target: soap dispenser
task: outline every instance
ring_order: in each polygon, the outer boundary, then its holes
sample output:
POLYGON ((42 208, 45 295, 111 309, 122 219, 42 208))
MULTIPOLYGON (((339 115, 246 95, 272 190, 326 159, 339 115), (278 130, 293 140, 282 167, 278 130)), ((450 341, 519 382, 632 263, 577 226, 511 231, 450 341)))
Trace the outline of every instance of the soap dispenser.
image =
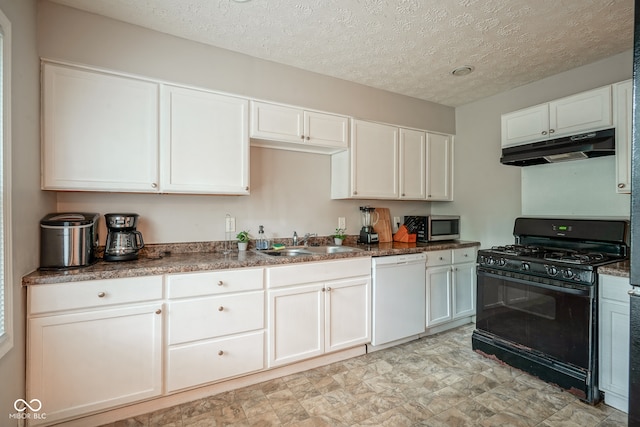
POLYGON ((268 242, 265 238, 264 231, 264 227, 261 225, 259 225, 258 238, 256 242, 256 248, 260 250, 268 249, 268 242))

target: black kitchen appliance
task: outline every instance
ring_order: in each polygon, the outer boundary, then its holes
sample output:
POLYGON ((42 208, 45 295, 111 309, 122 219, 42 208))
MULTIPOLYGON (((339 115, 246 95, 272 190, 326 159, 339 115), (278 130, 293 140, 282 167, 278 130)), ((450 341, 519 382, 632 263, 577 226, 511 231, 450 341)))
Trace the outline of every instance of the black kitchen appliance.
POLYGON ((636 189, 631 193, 631 239, 630 280, 632 287, 629 292, 630 296, 630 334, 628 423, 628 427, 640 427, 640 371, 640 192, 637 191, 640 187, 640 120, 638 106, 640 102, 640 0, 635 0, 634 27, 633 74, 632 131, 632 188, 636 189))
POLYGON ((379 239, 378 234, 374 230, 374 226, 377 222, 379 217, 377 213, 373 207, 365 206, 360 207, 362 227, 360 231, 359 239, 359 243, 371 244, 372 243, 378 243, 379 239), (371 217, 375 216, 377 218, 375 220, 371 217))
POLYGON ((134 213, 111 213, 105 214, 105 218, 108 231, 105 248, 104 261, 128 261, 137 259, 139 250, 144 247, 144 242, 141 233, 136 230, 137 222, 139 215, 134 213))
POLYGON ((476 328, 472 336, 472 346, 475 351, 503 362, 563 388, 588 403, 597 403, 601 398, 597 383, 597 267, 628 258, 629 222, 624 220, 557 219, 547 218, 517 218, 514 225, 515 243, 478 251, 477 284, 477 315, 476 328))

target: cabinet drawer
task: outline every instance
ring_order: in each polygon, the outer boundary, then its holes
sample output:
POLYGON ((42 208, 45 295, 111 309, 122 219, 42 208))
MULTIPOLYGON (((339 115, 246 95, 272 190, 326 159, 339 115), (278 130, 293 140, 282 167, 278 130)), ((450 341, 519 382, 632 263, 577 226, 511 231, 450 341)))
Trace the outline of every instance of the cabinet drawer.
POLYGON ((452 263, 456 264, 457 263, 475 262, 476 258, 476 247, 470 247, 468 248, 461 248, 453 250, 452 263))
POLYGON ((264 328, 264 290, 240 294, 225 295, 189 300, 175 301, 168 303, 168 328, 170 345, 227 335, 264 328))
POLYGON ((168 352, 167 377, 167 391, 171 392, 263 369, 264 365, 264 330, 253 333, 216 340, 192 343, 186 345, 171 347, 168 352))
POLYGON ((109 306, 117 304, 140 302, 162 299, 163 295, 162 288, 163 276, 145 276, 141 277, 101 280, 96 280, 43 285, 36 285, 28 287, 29 299, 29 310, 30 314, 94 307, 109 306))
POLYGON ((443 250, 441 251, 430 251, 426 253, 427 257, 426 266, 429 267, 444 265, 451 264, 452 262, 452 250, 443 250))
POLYGON ((268 268, 266 275, 268 288, 316 282, 321 282, 359 276, 371 275, 371 257, 355 258, 331 261, 303 263, 277 267, 268 268))
POLYGON ((629 297, 628 292, 631 288, 629 278, 623 277, 604 275, 599 275, 599 282, 600 294, 603 299, 609 299, 618 301, 629 304, 629 297))
POLYGON ((253 269, 238 269, 168 275, 167 277, 168 289, 168 298, 174 298, 191 297, 205 295, 211 295, 225 293, 263 289, 263 268, 255 268, 253 269))

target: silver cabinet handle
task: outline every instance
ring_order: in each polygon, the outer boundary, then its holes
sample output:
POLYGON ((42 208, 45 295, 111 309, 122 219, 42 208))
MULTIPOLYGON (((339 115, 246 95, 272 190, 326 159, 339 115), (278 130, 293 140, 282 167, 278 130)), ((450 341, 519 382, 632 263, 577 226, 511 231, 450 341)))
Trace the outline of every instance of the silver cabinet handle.
POLYGON ((638 297, 640 297, 640 289, 638 289, 634 288, 634 289, 628 291, 628 295, 638 297))
POLYGON ((224 307, 223 306, 219 306, 218 309, 218 311, 222 312, 224 309, 224 307))
POLYGON ((106 293, 104 292, 100 292, 96 295, 100 298, 102 298, 106 296, 106 293))
POLYGON ((301 139, 304 140, 305 138, 305 136, 303 135, 301 135, 301 139))
POLYGON ((555 132, 555 130, 554 129, 550 129, 549 132, 549 134, 551 134, 555 132))
POLYGON ((327 291, 329 292, 333 289, 331 287, 327 287, 327 291))
POLYGON ((152 183, 151 186, 153 188, 157 188, 158 184, 157 186, 157 183, 152 183))
POLYGON ((154 312, 157 314, 161 314, 162 312, 162 310, 160 309, 158 309, 154 312))
POLYGON ((618 188, 624 188, 625 186, 625 184, 623 183, 619 183, 618 186, 618 188))
POLYGON ((218 286, 223 286, 224 284, 225 283, 221 280, 217 282, 218 286))
POLYGON ((221 350, 219 350, 218 353, 219 356, 221 356, 225 353, 221 350))
POLYGON ((547 135, 547 131, 542 131, 541 134, 543 135, 547 135))
POLYGON ((310 140, 310 136, 308 136, 307 135, 306 140, 310 140))

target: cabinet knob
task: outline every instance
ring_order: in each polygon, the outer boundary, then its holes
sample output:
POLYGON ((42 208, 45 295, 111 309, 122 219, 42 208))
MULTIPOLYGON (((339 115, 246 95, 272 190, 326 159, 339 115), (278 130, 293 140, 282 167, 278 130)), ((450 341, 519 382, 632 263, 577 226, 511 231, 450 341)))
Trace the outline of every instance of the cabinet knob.
POLYGON ((157 183, 152 183, 151 186, 153 188, 157 188, 158 184, 157 186, 157 183))
POLYGON ((100 292, 96 295, 100 298, 102 298, 106 296, 106 293, 104 292, 100 292))
POLYGON ((306 140, 310 140, 310 136, 308 136, 307 135, 306 140))
POLYGON ((219 306, 218 308, 218 312, 219 310, 220 312, 224 310, 224 307, 223 306, 219 306))
POLYGON ((624 183, 620 183, 616 186, 621 189, 624 188, 625 188, 625 184, 624 183))
POLYGON ((547 135, 547 131, 542 131, 541 134, 543 135, 547 135))
POLYGON ((327 287, 327 291, 329 292, 333 289, 331 287, 327 287))
POLYGON ((467 255, 465 252, 464 257, 468 257, 468 253, 467 255))
POLYGON ((305 136, 303 135, 301 135, 301 139, 304 140, 305 138, 305 136))
POLYGON ((555 130, 554 129, 550 129, 549 132, 549 134, 551 134, 555 132, 555 130))
POLYGON ((327 291, 326 290, 324 287, 320 290, 323 292, 327 291))
POLYGON ((439 260, 443 260, 443 257, 441 256, 440 255, 439 260))
POLYGON ((405 193, 402 193, 403 198, 405 195, 405 193))
POLYGON ((219 350, 218 353, 219 356, 221 356, 225 353, 221 350, 219 350))
POLYGON ((221 280, 217 282, 218 286, 223 286, 224 284, 225 283, 221 280))
POLYGON ((162 310, 160 309, 158 309, 154 312, 157 314, 161 314, 162 312, 162 310))

